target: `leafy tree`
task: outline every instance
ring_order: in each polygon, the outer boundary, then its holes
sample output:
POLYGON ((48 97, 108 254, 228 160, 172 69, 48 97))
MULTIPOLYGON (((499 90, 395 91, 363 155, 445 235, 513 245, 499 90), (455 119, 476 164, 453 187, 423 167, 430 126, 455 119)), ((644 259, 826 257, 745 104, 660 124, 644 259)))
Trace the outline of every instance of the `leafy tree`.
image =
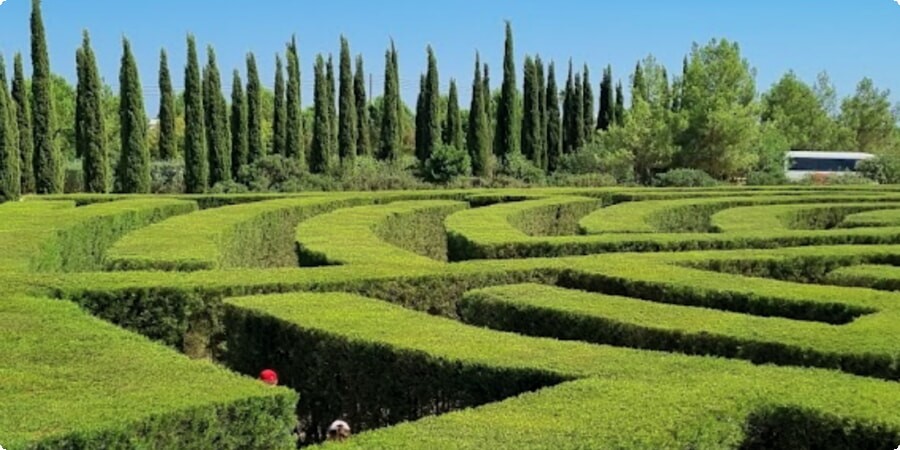
POLYGON ((258 70, 254 54, 250 52, 247 56, 247 75, 248 79, 246 92, 247 114, 247 162, 251 163, 263 157, 266 153, 266 149, 264 141, 262 122, 263 117, 262 104, 262 89, 259 77, 258 70))
POLYGON ((355 90, 353 70, 351 66, 351 59, 349 45, 346 39, 342 35, 341 40, 340 67, 339 130, 339 153, 342 161, 353 159, 357 154, 358 134, 359 130, 357 121, 358 117, 356 109, 355 90))
POLYGON ((159 122, 159 133, 158 154, 159 158, 166 160, 171 160, 175 158, 177 154, 176 122, 175 95, 173 89, 165 49, 160 52, 159 82, 160 94, 161 94, 158 118, 159 122))
POLYGON ((512 155, 520 153, 519 140, 519 132, 520 120, 517 106, 518 96, 515 68, 515 56, 513 42, 513 34, 511 24, 507 21, 505 43, 503 80, 500 101, 497 112, 496 132, 494 136, 494 151, 500 160, 505 161, 512 155))
POLYGON ((542 141, 541 137, 542 131, 542 120, 540 116, 540 107, 539 103, 540 97, 539 84, 537 80, 537 69, 533 59, 527 55, 524 64, 523 114, 521 133, 522 152, 525 157, 529 159, 537 165, 541 167, 542 141))
POLYGON ((322 55, 317 55, 314 72, 315 81, 314 94, 314 103, 315 115, 313 125, 313 136, 310 155, 310 170, 314 173, 323 173, 328 170, 331 158, 331 136, 332 128, 329 119, 329 108, 328 104, 329 98, 325 61, 322 55))
POLYGON ((287 130, 287 115, 286 92, 284 77, 284 72, 282 60, 280 55, 276 55, 276 67, 274 91, 273 141, 273 153, 286 156, 287 130))
POLYGON ((583 69, 582 87, 583 95, 583 121, 584 129, 583 133, 584 137, 584 141, 589 142, 594 133, 595 125, 593 89, 589 69, 586 63, 583 69))
POLYGON ((619 82, 616 87, 615 96, 615 100, 616 102, 614 110, 615 122, 617 124, 623 124, 626 113, 625 103, 624 96, 624 91, 621 82, 619 82))
POLYGON ((676 137, 675 128, 672 124, 673 119, 671 110, 662 103, 651 103, 639 98, 633 103, 631 111, 620 126, 611 127, 604 137, 604 146, 612 150, 624 151, 630 154, 635 173, 638 181, 647 184, 652 182, 655 175, 670 166, 678 150, 674 142, 676 137))
POLYGON ((615 120, 614 113, 614 96, 612 70, 611 66, 607 66, 604 70, 600 88, 600 104, 597 122, 597 129, 604 131, 608 130, 615 120))
POLYGON ((831 139, 833 135, 837 124, 831 119, 811 87, 800 81, 793 72, 789 72, 780 79, 762 98, 762 111, 761 115, 763 122, 772 124, 787 140, 790 148, 813 150, 838 150, 831 139))
POLYGON ((117 192, 124 193, 150 193, 150 156, 147 140, 147 117, 144 107, 142 90, 137 65, 132 53, 129 41, 123 37, 123 53, 119 78, 120 90, 120 137, 121 145, 120 156, 117 173, 117 192))
POLYGON ((354 78, 354 98, 356 103, 357 123, 358 128, 357 133, 357 154, 363 156, 372 156, 372 149, 370 135, 371 131, 370 126, 370 119, 368 113, 368 107, 364 65, 362 56, 358 55, 356 59, 356 70, 354 78))
POLYGON ((402 132, 400 120, 401 101, 400 100, 398 66, 398 59, 396 49, 392 40, 391 47, 386 53, 384 97, 381 118, 380 146, 379 159, 388 160, 395 160, 400 156, 401 148, 401 138, 402 132))
POLYGON ((105 142, 104 120, 101 101, 101 80, 98 72, 95 55, 90 45, 90 41, 87 31, 84 31, 82 47, 77 51, 78 81, 76 115, 76 143, 77 153, 81 155, 82 161, 84 184, 84 191, 92 193, 106 193, 109 189, 108 157, 105 142))
POLYGON ((64 174, 62 157, 54 139, 55 132, 52 78, 44 26, 42 18, 40 0, 32 0, 31 29, 32 75, 32 94, 31 98, 32 106, 32 125, 34 156, 34 168, 36 192, 40 194, 57 194, 63 191, 64 174))
POLYGON ((15 115, 15 107, 9 94, 6 79, 6 68, 2 55, 0 55, 0 202, 17 200, 21 193, 21 183, 19 165, 17 122, 15 115))
POLYGON ((209 159, 209 181, 211 185, 231 180, 231 140, 227 114, 227 107, 225 99, 222 93, 221 77, 217 66, 215 52, 210 45, 207 49, 208 62, 204 70, 204 89, 203 102, 205 113, 207 148, 209 159))
POLYGON ((757 163, 758 155, 754 152, 759 132, 759 117, 755 100, 755 76, 747 61, 741 57, 739 46, 726 40, 713 40, 705 46, 694 45, 683 86, 683 111, 686 127, 680 139, 682 150, 679 156, 681 166, 700 169, 719 179, 726 179, 744 174, 757 163))
POLYGON ((184 101, 185 107, 185 145, 184 149, 185 169, 185 190, 189 193, 204 193, 208 187, 209 179, 209 160, 207 154, 205 131, 203 103, 203 91, 195 41, 192 35, 187 36, 187 65, 185 71, 185 86, 184 101))
POLYGON ((881 154, 893 149, 896 142, 895 134, 898 117, 891 109, 890 96, 890 90, 879 90, 870 78, 864 78, 858 84, 854 95, 844 100, 841 105, 840 123, 850 131, 857 151, 881 154))
POLYGON ((242 81, 238 70, 234 70, 233 75, 230 121, 231 137, 231 162, 232 176, 236 179, 239 174, 241 169, 248 163, 248 128, 246 98, 243 91, 242 81))
POLYGON ((293 158, 303 162, 305 159, 301 103, 301 87, 299 59, 296 37, 294 35, 287 45, 286 53, 287 71, 288 78, 285 93, 286 97, 285 106, 286 111, 285 124, 285 155, 289 158, 293 158))
POLYGON ((468 124, 468 134, 466 140, 474 176, 486 177, 491 175, 490 158, 491 153, 490 144, 490 125, 487 118, 484 85, 482 78, 480 55, 476 54, 476 59, 468 124))
POLYGON ((547 170, 551 172, 556 171, 562 152, 562 128, 560 120, 560 104, 555 72, 555 65, 551 63, 548 70, 548 74, 546 100, 547 130, 546 147, 545 152, 547 156, 547 170))
POLYGON ((457 149, 464 149, 463 127, 462 120, 460 113, 457 84, 455 80, 451 79, 450 83, 447 109, 443 140, 444 143, 457 149))
POLYGON ((21 182, 21 194, 35 193, 35 186, 33 142, 33 136, 31 126, 31 116, 28 91, 24 75, 22 54, 16 53, 14 60, 14 77, 12 83, 12 98, 16 111, 18 146, 20 157, 19 163, 21 182))

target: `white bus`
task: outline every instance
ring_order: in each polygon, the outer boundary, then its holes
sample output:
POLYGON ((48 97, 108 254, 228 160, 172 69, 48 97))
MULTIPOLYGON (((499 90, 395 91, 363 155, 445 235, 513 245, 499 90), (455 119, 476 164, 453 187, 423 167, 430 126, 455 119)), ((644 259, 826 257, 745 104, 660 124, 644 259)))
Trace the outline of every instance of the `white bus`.
POLYGON ((856 171, 856 165, 861 161, 874 158, 872 154, 857 152, 836 152, 814 151, 789 151, 787 158, 787 177, 791 180, 801 180, 808 176, 817 174, 828 175, 851 173, 856 171))

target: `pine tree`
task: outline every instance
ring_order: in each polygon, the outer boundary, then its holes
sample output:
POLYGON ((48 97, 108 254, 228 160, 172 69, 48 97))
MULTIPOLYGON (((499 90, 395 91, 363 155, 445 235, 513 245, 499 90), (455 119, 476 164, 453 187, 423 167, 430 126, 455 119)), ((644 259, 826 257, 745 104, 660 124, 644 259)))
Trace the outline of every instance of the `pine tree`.
POLYGON ((480 55, 476 54, 476 58, 468 125, 467 145, 472 164, 473 174, 479 177, 487 177, 491 176, 490 157, 491 153, 490 142, 490 125, 487 118, 484 85, 480 59, 480 55))
POLYGON ((540 143, 540 131, 541 127, 540 108, 538 104, 540 95, 538 88, 536 67, 531 56, 527 56, 524 63, 523 116, 521 132, 522 151, 523 155, 534 162, 539 166, 541 157, 539 149, 540 143))
POLYGON ((443 141, 445 144, 461 150, 464 148, 463 143, 463 127, 461 119, 456 81, 451 78, 448 97, 448 104, 445 123, 443 130, 443 141))
POLYGON ((304 150, 303 125, 301 99, 301 88, 299 55, 295 35, 287 45, 286 53, 287 71, 286 99, 285 104, 286 111, 285 146, 285 155, 289 158, 305 162, 306 158, 304 150))
POLYGON ((258 72, 257 64, 253 53, 247 54, 247 76, 248 78, 246 91, 247 103, 247 164, 257 161, 267 154, 263 140, 262 121, 262 89, 258 72))
POLYGON ((105 133, 101 100, 101 92, 102 86, 94 53, 91 48, 88 33, 84 31, 82 47, 77 51, 78 73, 78 78, 76 108, 76 148, 82 159, 84 186, 85 192, 94 193, 105 193, 109 191, 109 166, 108 157, 105 141, 105 133))
POLYGON ((632 108, 638 98, 648 102, 648 94, 646 82, 644 76, 642 67, 640 61, 636 65, 635 71, 632 78, 632 108))
POLYGON ((234 70, 233 75, 230 122, 231 132, 231 166, 233 178, 237 178, 241 170, 248 162, 248 156, 249 152, 248 145, 248 129, 246 98, 243 89, 242 81, 238 70, 234 70))
POLYGON ((548 119, 547 112, 547 91, 546 87, 544 65, 540 57, 541 56, 537 56, 535 63, 538 88, 538 105, 540 122, 539 139, 537 150, 539 154, 536 162, 539 168, 546 172, 548 168, 548 157, 546 149, 548 119))
POLYGON ((314 111, 315 109, 309 167, 313 173, 323 173, 328 170, 331 157, 331 136, 332 129, 329 119, 329 108, 327 103, 329 99, 325 61, 322 55, 317 55, 314 71, 314 111))
POLYGON ((372 156, 371 135, 369 119, 364 65, 362 56, 358 55, 356 59, 356 70, 354 78, 354 96, 356 104, 357 122, 357 154, 364 156, 372 156))
POLYGON ((276 69, 274 91, 273 135, 273 148, 272 153, 282 155, 286 155, 286 143, 287 111, 283 63, 280 55, 276 55, 276 69))
POLYGON ((616 101, 615 112, 615 123, 619 125, 624 124, 626 110, 625 105, 624 91, 621 82, 619 82, 616 87, 616 101))
POLYGON ((209 184, 213 185, 231 180, 231 141, 227 115, 227 105, 222 90, 220 73, 217 66, 215 53, 212 47, 208 46, 207 51, 208 61, 204 71, 204 90, 203 101, 205 113, 207 148, 209 160, 209 184))
POLYGON ((612 71, 611 66, 607 66, 604 71, 600 89, 600 109, 598 115, 597 128, 604 131, 608 130, 615 121, 614 112, 614 97, 612 71))
POLYGON ((39 0, 32 0, 31 31, 32 69, 32 124, 34 160, 34 169, 36 192, 40 194, 57 194, 63 191, 64 174, 62 157, 56 145, 54 138, 56 127, 54 121, 54 111, 52 87, 52 75, 50 67, 47 45, 39 0))
POLYGON ((132 53, 129 41, 123 37, 123 53, 119 78, 120 90, 120 105, 119 110, 121 147, 117 175, 117 192, 124 193, 150 193, 150 156, 147 140, 147 117, 144 107, 142 90, 137 65, 132 53))
POLYGON ((339 155, 338 145, 338 122, 336 102, 336 82, 332 55, 329 53, 326 69, 326 80, 328 96, 328 118, 331 129, 330 138, 329 155, 339 155))
POLYGON ((584 129, 583 134, 585 143, 590 142, 594 133, 595 125, 593 89, 588 66, 585 63, 583 70, 584 70, 582 82, 583 86, 583 117, 584 129))
POLYGON ((398 59, 396 50, 393 41, 390 49, 386 53, 384 96, 382 100, 382 119, 381 124, 379 158, 385 160, 396 160, 400 155, 401 146, 400 101, 398 66, 398 59))
POLYGON ((21 182, 21 193, 26 194, 35 193, 33 139, 29 98, 25 81, 22 54, 16 53, 14 60, 14 77, 12 83, 12 98, 16 108, 17 132, 20 157, 19 165, 21 182))
POLYGON ((431 46, 428 46, 427 50, 428 56, 428 68, 426 74, 426 78, 423 101, 425 105, 423 109, 425 116, 423 120, 424 128, 422 136, 424 141, 421 153, 417 155, 420 161, 423 162, 430 158, 434 151, 440 143, 442 139, 440 115, 440 85, 436 57, 431 46))
POLYGON ((173 89, 165 50, 161 50, 160 56, 159 79, 158 81, 161 95, 158 118, 159 122, 159 139, 158 154, 161 159, 170 160, 175 159, 177 152, 175 96, 173 89))
POLYGON ((17 200, 21 193, 21 178, 20 180, 17 122, 15 115, 15 109, 7 87, 6 68, 2 55, 0 55, 0 202, 17 200))
POLYGON ((347 39, 341 36, 341 46, 339 76, 340 80, 339 95, 339 151, 342 162, 352 160, 357 154, 358 134, 359 130, 357 121, 358 117, 356 109, 355 86, 349 46, 347 39))
POLYGON ((560 106, 559 93, 556 80, 555 69, 555 65, 551 62, 548 71, 546 100, 547 122, 547 134, 545 150, 547 157, 547 170, 552 172, 557 169, 562 150, 562 129, 560 121, 560 106))
POLYGON ((508 161, 511 156, 520 152, 519 143, 519 129, 520 125, 517 104, 518 93, 516 83, 513 38, 511 23, 507 22, 506 27, 506 37, 504 59, 504 73, 500 103, 498 107, 494 149, 495 154, 504 162, 508 161))
POLYGON ((209 165, 206 146, 203 101, 203 90, 194 36, 190 35, 187 38, 187 63, 185 71, 185 91, 184 95, 185 109, 185 145, 184 149, 185 171, 185 188, 187 193, 202 193, 207 190, 209 178, 209 165))

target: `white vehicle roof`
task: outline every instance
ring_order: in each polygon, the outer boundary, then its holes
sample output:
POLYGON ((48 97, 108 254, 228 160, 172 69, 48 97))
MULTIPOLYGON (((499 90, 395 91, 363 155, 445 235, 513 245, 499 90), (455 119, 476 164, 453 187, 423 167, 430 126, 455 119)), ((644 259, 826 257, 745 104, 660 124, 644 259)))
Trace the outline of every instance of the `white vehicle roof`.
POLYGON ((787 153, 789 158, 825 159, 854 159, 861 160, 874 158, 876 155, 860 152, 837 152, 815 151, 791 151, 787 153))

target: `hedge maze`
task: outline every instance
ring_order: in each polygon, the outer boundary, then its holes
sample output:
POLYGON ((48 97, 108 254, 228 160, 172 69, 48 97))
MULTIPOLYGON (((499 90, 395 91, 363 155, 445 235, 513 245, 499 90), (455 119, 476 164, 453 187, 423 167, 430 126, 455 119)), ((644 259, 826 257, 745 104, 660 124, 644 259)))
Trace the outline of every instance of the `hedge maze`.
POLYGON ((900 439, 900 189, 858 188, 659 190, 635 189, 569 189, 313 194, 291 196, 37 197, 0 205, 0 444, 9 449, 100 448, 264 449, 316 445, 332 448, 537 448, 894 449, 900 439), (338 417, 353 425, 355 436, 344 444, 323 444, 325 428, 338 417), (277 370, 283 387, 271 388, 252 379, 263 367, 277 370))

